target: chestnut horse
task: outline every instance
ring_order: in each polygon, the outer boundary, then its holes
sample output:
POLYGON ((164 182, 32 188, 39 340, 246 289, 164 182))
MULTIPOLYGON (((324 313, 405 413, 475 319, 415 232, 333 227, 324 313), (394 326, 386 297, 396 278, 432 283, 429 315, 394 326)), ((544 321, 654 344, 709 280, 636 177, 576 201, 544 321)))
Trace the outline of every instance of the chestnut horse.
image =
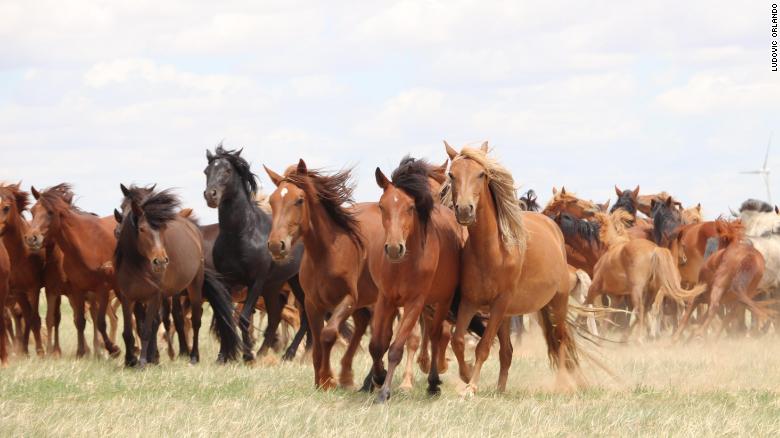
POLYGON ((165 190, 148 195, 140 204, 130 199, 131 212, 126 216, 116 215, 117 220, 121 219, 122 224, 115 254, 116 274, 124 318, 125 366, 144 365, 153 359, 154 347, 150 348, 150 343, 156 343, 156 335, 160 320, 160 310, 163 298, 178 297, 182 290, 187 290, 192 308, 192 323, 193 335, 190 363, 199 363, 199 331, 201 324, 203 297, 209 302, 214 312, 215 330, 220 342, 220 360, 234 360, 238 354, 240 340, 233 317, 233 309, 228 290, 219 282, 214 273, 205 270, 202 239, 201 233, 196 224, 178 213, 180 206, 179 199, 169 191, 165 190), (135 357, 131 309, 135 303, 143 303, 146 308, 141 334, 142 342, 140 364, 135 357))
MULTIPOLYGON (((6 367, 8 362, 7 343, 8 342, 7 335, 6 318, 5 316, 6 312, 5 305, 9 289, 10 271, 11 269, 9 256, 1 239, 0 241, 0 367, 6 367)), ((0 235, 4 232, 5 223, 0 220, 0 235)))
MULTIPOLYGON (((629 239, 625 229, 633 217, 626 210, 618 209, 611 214, 601 213, 596 214, 595 218, 599 226, 599 240, 608 248, 596 265, 593 279, 585 304, 592 305, 596 297, 605 294, 613 296, 629 295, 636 317, 636 323, 640 331, 640 340, 644 339, 646 332, 645 322, 646 304, 654 301, 653 312, 657 318, 660 305, 664 297, 669 297, 681 304, 686 300, 694 298, 704 290, 704 285, 698 285, 688 292, 680 287, 680 278, 676 262, 668 249, 659 247, 649 240, 643 239, 629 239)), ((631 331, 626 331, 625 338, 629 335, 631 331)), ((658 328, 654 324, 653 331, 658 328)))
POLYGON ((85 313, 85 301, 89 292, 94 292, 96 303, 96 326, 102 338, 104 346, 112 357, 118 356, 120 351, 107 334, 105 317, 109 299, 109 292, 115 288, 115 277, 112 263, 116 240, 113 234, 114 222, 113 217, 99 218, 83 211, 72 205, 73 194, 70 185, 64 183, 39 192, 34 187, 30 189, 37 202, 31 209, 32 220, 25 236, 25 242, 29 250, 34 253, 40 251, 50 241, 57 245, 63 252, 63 268, 67 275, 71 290, 68 296, 74 311, 74 321, 77 329, 78 339, 77 356, 82 357, 86 352, 84 329, 86 324, 85 313))
POLYGON ((559 380, 571 371, 579 378, 578 350, 566 319, 568 310, 569 279, 563 235, 554 222, 545 215, 520 210, 513 178, 509 171, 488 155, 487 141, 479 149, 464 147, 459 153, 445 142, 445 146, 452 163, 447 184, 450 188, 447 192, 451 198, 457 221, 468 228, 468 237, 462 253, 462 265, 460 281, 462 293, 452 345, 459 364, 461 378, 468 383, 465 392, 469 395, 477 391, 482 366, 488 356, 494 338, 498 335, 500 368, 497 389, 504 392, 512 357, 509 316, 539 311, 539 318, 546 340, 551 364, 559 370, 559 380), (465 361, 465 330, 474 315, 484 307, 490 311, 484 335, 480 340, 475 351, 476 360, 472 371, 465 361))
MULTIPOLYGON (((739 221, 729 222, 720 219, 714 222, 718 235, 718 250, 707 259, 702 269, 700 277, 706 283, 709 294, 702 294, 688 305, 674 337, 677 340, 687 325, 692 312, 700 302, 709 304, 706 317, 696 331, 695 335, 703 334, 713 318, 718 312, 721 301, 725 304, 739 303, 745 306, 760 320, 764 320, 770 315, 766 308, 752 300, 759 293, 758 286, 764 274, 764 258, 744 237, 744 228, 739 221)), ((744 316, 744 313, 732 308, 729 317, 744 316)), ((718 333, 726 326, 725 320, 718 333)))
MULTIPOLYGON (((443 325, 459 282, 461 239, 460 228, 451 210, 434 201, 428 182, 429 166, 427 162, 406 157, 392 174, 392 182, 377 168, 375 172, 376 181, 383 192, 378 204, 384 229, 384 245, 379 254, 371 253, 369 257, 369 269, 379 291, 372 321, 372 335, 369 349, 373 360, 372 373, 375 383, 382 385, 376 401, 383 402, 388 400, 395 370, 402 358, 404 345, 421 316, 425 305, 434 306, 434 315, 428 329, 431 337, 432 357, 438 358, 443 325), (393 320, 400 306, 404 309, 398 332, 393 339, 393 320), (388 368, 385 374, 383 358, 388 351, 388 368)), ((438 359, 429 366, 428 393, 432 395, 439 394, 441 381, 438 372, 438 359)), ((374 245, 368 250, 374 250, 379 245, 374 245)))
POLYGON ((305 292, 305 308, 313 338, 313 361, 315 387, 329 389, 336 387, 330 364, 331 351, 337 339, 340 324, 351 315, 355 322, 354 333, 342 358, 338 385, 348 388, 354 385, 352 361, 370 319, 369 307, 376 301, 377 288, 368 270, 366 244, 370 248, 381 245, 382 226, 380 213, 376 204, 361 204, 352 206, 351 172, 347 170, 328 175, 316 170, 309 170, 302 159, 297 166, 290 166, 282 176, 269 169, 265 169, 276 188, 269 198, 273 213, 273 220, 268 240, 268 249, 277 263, 286 263, 293 257, 296 246, 300 240, 305 248, 300 267, 300 280, 305 292), (324 328, 326 313, 332 314, 324 328))

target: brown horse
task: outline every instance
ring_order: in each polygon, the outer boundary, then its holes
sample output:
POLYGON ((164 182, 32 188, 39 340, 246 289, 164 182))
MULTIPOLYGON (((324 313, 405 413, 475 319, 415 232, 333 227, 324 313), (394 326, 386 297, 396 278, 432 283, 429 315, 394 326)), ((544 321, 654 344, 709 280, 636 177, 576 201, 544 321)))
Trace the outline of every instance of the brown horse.
MULTIPOLYGON (((708 294, 702 294, 688 305, 674 338, 677 340, 688 323, 691 314, 698 304, 705 303, 709 304, 704 322, 699 326, 694 335, 704 334, 713 317, 718 313, 721 302, 726 305, 738 303, 746 307, 760 320, 765 320, 770 316, 768 310, 752 299, 759 293, 758 287, 765 270, 764 257, 745 239, 744 228, 739 221, 728 222, 720 219, 714 222, 718 237, 718 250, 708 257, 701 270, 700 279, 707 284, 708 294)), ((744 313, 733 308, 728 317, 744 316, 744 313)), ((717 334, 728 324, 725 320, 717 334)))
POLYGON ((698 203, 696 206, 688 208, 682 210, 682 218, 683 224, 694 224, 702 222, 703 218, 701 210, 701 203, 698 203))
POLYGON ((687 225, 681 227, 677 237, 679 249, 678 263, 683 287, 690 288, 699 282, 700 273, 705 262, 705 255, 708 239, 719 236, 717 227, 714 221, 709 221, 687 225))
POLYGON ((559 380, 568 372, 579 374, 578 351, 566 320, 568 309, 569 278, 562 233, 551 219, 544 215, 520 210, 513 179, 509 171, 488 155, 487 141, 478 149, 465 147, 458 153, 445 142, 446 150, 451 160, 448 185, 457 221, 468 228, 468 237, 462 253, 461 286, 462 293, 452 345, 459 364, 461 378, 467 382, 466 394, 474 394, 477 390, 482 366, 488 356, 493 339, 498 335, 500 367, 498 386, 499 392, 505 390, 512 353, 509 316, 538 312, 548 348, 548 354, 552 365, 559 368, 559 380), (484 334, 476 348, 476 360, 472 371, 465 361, 465 330, 473 316, 482 308, 487 308, 490 314, 484 334))
MULTIPOLYGON (((681 288, 679 275, 676 262, 668 249, 659 247, 649 240, 643 239, 629 239, 625 229, 633 217, 627 212, 619 209, 610 214, 598 213, 595 218, 599 225, 599 239, 608 249, 596 264, 594 276, 585 304, 592 305, 596 297, 605 294, 613 296, 629 295, 636 317, 636 321, 640 331, 640 341, 644 338, 646 331, 645 323, 646 303, 654 302, 653 313, 658 314, 663 297, 669 297, 681 304, 686 300, 694 298, 704 290, 704 285, 699 285, 688 291, 681 288)), ((625 337, 629 335, 631 331, 627 331, 625 337)), ((654 332, 657 327, 653 326, 654 332)))
MULTIPOLYGON (((5 302, 8 296, 11 266, 9 257, 1 238, 0 241, 0 367, 6 367, 8 362, 7 343, 6 310, 5 302)), ((4 221, 0 221, 0 235, 4 233, 4 229, 5 225, 4 221)))
POLYGON ((280 263, 289 259, 294 245, 301 239, 305 248, 300 267, 300 281, 305 293, 305 309, 313 337, 313 364, 315 373, 315 386, 325 389, 336 387, 330 365, 331 350, 337 339, 340 324, 352 314, 355 324, 354 333, 342 358, 339 385, 351 388, 354 383, 352 361, 370 319, 369 307, 376 301, 377 289, 368 270, 366 245, 376 245, 382 234, 381 214, 376 204, 361 204, 349 207, 344 204, 352 204, 352 188, 349 169, 329 175, 316 170, 309 170, 302 159, 297 165, 289 167, 283 176, 264 168, 276 187, 269 200, 273 211, 272 227, 268 239, 268 249, 276 262, 280 263), (332 314, 324 328, 326 313, 332 314))
POLYGON ((31 190, 37 202, 31 209, 33 218, 25 236, 25 242, 29 250, 34 253, 42 250, 49 240, 57 245, 63 252, 63 266, 71 286, 69 298, 74 311, 74 320, 78 334, 77 356, 82 357, 86 352, 84 329, 86 324, 85 313, 85 303, 88 292, 94 292, 96 302, 96 325, 106 349, 112 357, 118 356, 120 351, 107 334, 105 317, 109 298, 109 291, 115 288, 115 279, 112 261, 116 241, 113 234, 113 217, 99 218, 91 214, 83 212, 72 204, 73 194, 68 184, 61 184, 38 193, 34 186, 31 190))
MULTIPOLYGON (((392 174, 392 182, 377 168, 375 174, 377 183, 383 191, 379 203, 384 231, 384 248, 373 244, 368 250, 380 250, 369 255, 370 272, 379 290, 372 320, 372 336, 369 348, 373 359, 372 373, 376 384, 382 385, 376 401, 383 402, 389 399, 393 375, 402 358, 404 345, 421 316, 425 305, 434 306, 434 315, 430 325, 432 357, 438 358, 443 325, 459 282, 461 238, 460 229, 451 210, 434 202, 428 181, 429 165, 424 161, 406 157, 392 174), (393 320, 400 306, 404 309, 398 332, 393 339, 393 320), (388 352, 388 369, 385 373, 383 359, 385 352, 388 352)), ((428 394, 438 394, 440 383, 437 360, 430 365, 428 394)))
POLYGON ((180 200, 169 191, 164 190, 147 196, 140 204, 131 199, 131 213, 124 217, 115 213, 117 220, 121 219, 122 224, 116 249, 115 260, 117 283, 119 287, 124 319, 125 366, 134 366, 138 363, 135 356, 131 309, 136 302, 146 306, 143 323, 140 367, 154 359, 156 336, 160 320, 159 312, 164 298, 178 297, 182 290, 187 290, 191 305, 193 338, 189 361, 193 364, 199 362, 199 330, 201 325, 202 303, 204 297, 208 300, 214 311, 216 333, 220 341, 220 359, 231 360, 237 358, 240 341, 233 316, 233 309, 227 289, 219 282, 213 273, 205 271, 201 234, 197 224, 179 214, 180 200))

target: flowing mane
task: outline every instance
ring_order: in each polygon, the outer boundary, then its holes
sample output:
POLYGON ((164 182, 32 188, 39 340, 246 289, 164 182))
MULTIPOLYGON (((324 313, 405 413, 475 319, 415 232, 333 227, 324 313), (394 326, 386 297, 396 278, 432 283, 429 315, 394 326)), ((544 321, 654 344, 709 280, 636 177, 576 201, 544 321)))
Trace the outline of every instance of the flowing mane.
POLYGON ((597 212, 594 217, 599 226, 599 237, 600 241, 609 246, 629 241, 626 229, 633 220, 633 215, 623 209, 619 209, 611 213, 597 212))
POLYGON ((600 225, 599 223, 577 218, 567 213, 561 213, 555 217, 555 221, 559 226, 564 236, 569 237, 578 236, 593 246, 597 246, 601 244, 600 235, 600 225))
POLYGON ((719 217, 715 222, 717 231, 720 238, 721 247, 726 247, 732 243, 741 241, 743 239, 745 228, 740 220, 729 221, 721 217, 719 217))
POLYGON ((583 210, 590 211, 595 211, 599 209, 597 207, 593 202, 579 198, 573 193, 567 191, 563 187, 561 191, 556 191, 552 199, 550 199, 542 212, 549 213, 558 213, 560 208, 568 204, 578 204, 583 210))
POLYGON ((348 205, 354 204, 353 193, 355 187, 351 177, 351 169, 347 169, 327 175, 319 169, 308 169, 305 174, 300 174, 295 166, 291 166, 285 173, 284 180, 293 184, 310 194, 315 196, 328 215, 338 227, 345 231, 357 246, 362 249, 364 247, 358 221, 354 212, 348 208, 348 205))
POLYGON ((153 193, 156 186, 156 184, 148 186, 140 186, 133 184, 127 189, 127 195, 123 199, 121 206, 123 210, 127 207, 133 202, 139 205, 149 196, 153 193))
POLYGON ((249 164, 247 160, 240 156, 242 149, 234 150, 225 149, 221 143, 216 147, 214 156, 209 161, 209 162, 220 159, 225 159, 230 163, 242 180, 244 189, 249 198, 253 200, 258 190, 257 176, 251 172, 249 164))
MULTIPOLYGON (((463 159, 469 159, 474 161, 485 169, 491 194, 496 205, 499 231, 505 244, 525 246, 526 238, 526 232, 521 217, 522 211, 519 204, 513 177, 510 172, 495 159, 487 156, 486 152, 478 148, 464 147, 452 161, 463 159)), ((448 180, 442 188, 443 197, 442 204, 447 205, 452 205, 451 181, 448 180)))
POLYGON ((425 160, 406 156, 401 161, 398 167, 392 172, 391 179, 394 186, 404 191, 414 199, 416 209, 424 233, 426 232, 434 205, 434 201, 429 188, 428 179, 431 175, 432 166, 425 160))
POLYGON ((0 197, 8 196, 13 197, 19 213, 27 210, 30 204, 30 196, 28 192, 21 190, 21 183, 14 184, 0 183, 0 197))
MULTIPOLYGON (((180 209, 180 200, 171 190, 167 189, 147 196, 137 205, 150 227, 157 230, 170 221, 176 218, 180 209)), ((138 217, 132 211, 125 220, 129 223, 122 225, 115 252, 115 266, 118 268, 126 262, 137 268, 141 266, 144 261, 143 257, 138 251, 137 245, 138 237, 138 217)))
POLYGON ((69 209, 79 214, 86 215, 97 216, 96 214, 84 211, 73 203, 74 195, 72 187, 69 183, 60 183, 60 184, 47 188, 40 192, 38 200, 47 210, 54 212, 69 209))

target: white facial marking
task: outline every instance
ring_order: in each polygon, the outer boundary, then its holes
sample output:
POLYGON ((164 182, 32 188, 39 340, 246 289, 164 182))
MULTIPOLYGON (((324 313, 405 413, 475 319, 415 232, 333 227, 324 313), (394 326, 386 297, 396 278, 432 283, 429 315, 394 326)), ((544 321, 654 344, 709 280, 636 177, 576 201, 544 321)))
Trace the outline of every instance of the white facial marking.
POLYGON ((394 202, 398 202, 398 200, 397 196, 394 196, 394 202))
POLYGON ((280 193, 281 197, 284 198, 288 192, 288 189, 285 187, 284 189, 283 187, 280 193))

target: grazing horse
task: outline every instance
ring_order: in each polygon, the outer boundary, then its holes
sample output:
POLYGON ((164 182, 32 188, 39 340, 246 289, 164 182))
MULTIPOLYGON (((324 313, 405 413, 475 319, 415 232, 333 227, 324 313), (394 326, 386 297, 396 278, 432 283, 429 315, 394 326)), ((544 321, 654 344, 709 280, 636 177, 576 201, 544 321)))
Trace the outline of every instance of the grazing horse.
MULTIPOLYGON (((709 304, 705 320, 697 329, 696 334, 703 334, 713 318, 718 312, 722 300, 724 304, 739 303, 747 307, 759 321, 770 316, 765 308, 752 300, 759 293, 758 286, 764 274, 764 258, 744 237, 744 229, 739 221, 729 222, 720 219, 714 222, 718 235, 718 250, 707 259, 702 269, 701 278, 706 283, 709 294, 702 294, 688 305, 674 338, 677 339, 687 325, 692 312, 700 302, 709 304)), ((729 318, 745 314, 732 308, 729 318)), ((718 333, 726 326, 725 321, 718 333)))
MULTIPOLYGON (((444 321, 459 283, 461 238, 460 228, 451 210, 435 202, 428 185, 429 166, 427 162, 406 157, 392 174, 390 180, 377 168, 375 174, 377 183, 383 192, 378 204, 381 211, 385 242, 382 253, 369 255, 370 271, 379 291, 372 321, 372 335, 369 349, 373 360, 372 372, 375 382, 382 385, 376 401, 383 402, 389 399, 393 375, 402 358, 404 345, 421 316, 425 305, 436 307, 430 325, 432 357, 438 358, 444 321), (393 339, 393 320, 400 306, 404 309, 398 332, 393 339), (385 374, 383 358, 388 351, 388 368, 385 374)), ((433 395, 441 393, 437 360, 430 365, 428 393, 433 395)))
MULTIPOLYGON (((208 164, 205 170, 207 181, 204 197, 211 208, 218 208, 219 231, 213 246, 213 258, 216 269, 232 289, 248 287, 247 299, 240 316, 240 325, 244 343, 243 359, 250 362, 255 358, 252 351, 253 341, 249 329, 251 318, 260 295, 264 298, 268 315, 268 323, 258 355, 263 356, 279 343, 277 330, 281 319, 283 305, 280 299, 280 291, 285 282, 289 284, 296 298, 303 303, 304 297, 298 275, 303 249, 301 244, 286 249, 292 256, 282 264, 274 261, 268 251, 268 236, 271 230, 271 216, 259 208, 255 200, 257 185, 256 175, 251 172, 249 163, 241 156, 241 150, 226 150, 220 144, 213 153, 207 149, 206 155, 208 164)), ((295 351, 288 350, 284 358, 295 357, 295 351)))
POLYGON ((351 172, 347 170, 328 175, 316 170, 309 170, 302 159, 296 166, 290 166, 282 176, 269 169, 264 168, 277 189, 269 196, 273 214, 273 221, 268 240, 268 251, 278 263, 288 263, 300 241, 305 248, 300 266, 300 278, 305 294, 305 308, 313 338, 313 361, 315 386, 326 390, 336 387, 330 364, 331 351, 337 339, 339 327, 343 321, 351 315, 355 323, 354 333, 342 358, 339 385, 348 389, 354 385, 352 361, 371 317, 368 307, 376 302, 377 288, 368 269, 367 252, 376 247, 381 248, 382 224, 380 211, 376 204, 361 204, 353 206, 351 172), (324 326, 327 313, 332 313, 328 323, 324 326))
POLYGON ((203 253, 202 236, 196 224, 178 213, 180 205, 178 198, 167 190, 148 195, 140 204, 131 199, 130 211, 127 216, 115 215, 122 224, 115 254, 116 274, 124 318, 125 366, 134 366, 138 364, 134 351, 134 339, 132 331, 132 310, 134 303, 141 303, 146 306, 143 324, 140 367, 154 359, 156 336, 160 320, 159 314, 163 298, 176 297, 186 288, 192 308, 192 321, 193 337, 190 361, 193 365, 199 361, 199 330, 201 325, 202 303, 204 296, 214 311, 215 329, 220 342, 220 360, 232 360, 236 358, 240 341, 233 317, 233 309, 228 290, 220 283, 214 273, 205 270, 203 253))
MULTIPOLYGON (((596 264, 593 280, 584 304, 591 305, 597 296, 604 294, 615 296, 629 295, 636 317, 636 323, 640 330, 640 341, 644 338, 646 331, 645 323, 646 303, 654 300, 653 313, 658 314, 663 297, 669 297, 681 304, 698 295, 704 290, 704 285, 698 285, 688 292, 680 287, 680 277, 676 263, 668 249, 659 247, 647 239, 629 239, 625 229, 632 217, 629 212, 619 209, 610 214, 598 213, 595 218, 599 225, 599 239, 608 249, 596 264)), ((629 335, 631 331, 627 331, 625 337, 629 335)), ((653 332, 658 327, 653 326, 653 332)))
POLYGON ((37 202, 31 209, 32 220, 25 236, 25 242, 29 250, 34 253, 42 250, 49 240, 58 246, 63 252, 63 269, 70 285, 69 299, 74 312, 74 320, 78 335, 77 357, 82 357, 86 352, 84 333, 86 323, 85 314, 85 302, 89 292, 93 292, 96 303, 95 324, 102 338, 104 346, 112 357, 118 356, 120 351, 107 334, 105 317, 109 299, 109 292, 115 289, 115 281, 114 268, 112 263, 116 240, 113 233, 114 217, 99 218, 91 214, 84 212, 72 204, 73 195, 70 185, 64 183, 39 192, 34 187, 30 189, 37 202))
POLYGON ((462 265, 460 281, 461 297, 452 345, 459 364, 461 378, 468 383, 465 392, 469 396, 477 391, 482 367, 489 354, 492 342, 498 335, 500 368, 497 388, 500 392, 505 390, 512 353, 509 316, 538 312, 548 349, 551 364, 559 370, 559 382, 570 372, 579 378, 578 350, 567 323, 569 280, 563 235, 554 222, 545 215, 520 211, 513 178, 509 171, 488 155, 488 145, 485 141, 479 149, 467 147, 458 152, 445 142, 445 146, 452 163, 447 184, 450 188, 447 192, 451 198, 457 221, 468 228, 468 237, 462 253, 462 265), (475 351, 476 361, 472 370, 465 361, 465 330, 473 316, 480 310, 487 308, 490 312, 484 335, 480 340, 475 351))

